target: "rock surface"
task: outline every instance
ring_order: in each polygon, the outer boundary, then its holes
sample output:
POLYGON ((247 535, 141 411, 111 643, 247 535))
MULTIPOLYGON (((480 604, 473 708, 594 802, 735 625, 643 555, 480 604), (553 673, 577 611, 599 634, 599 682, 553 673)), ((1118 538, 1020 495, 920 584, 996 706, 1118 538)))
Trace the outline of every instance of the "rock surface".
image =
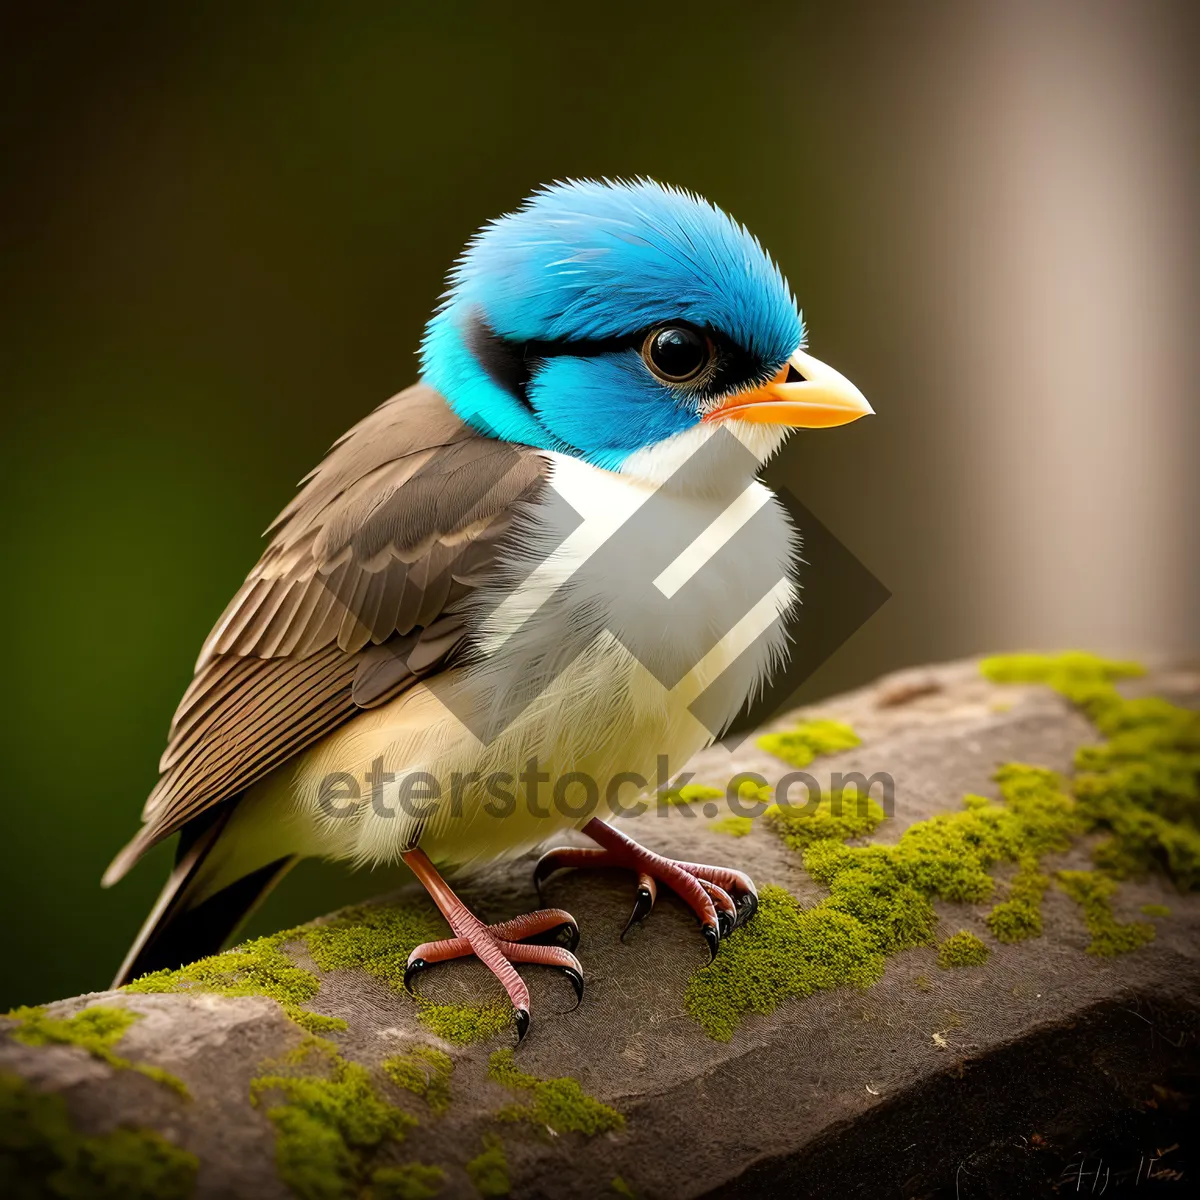
MULTIPOLYGON (((588 990, 579 1009, 560 975, 526 969, 535 1007, 531 1032, 514 1056, 519 1071, 545 1079, 574 1075, 587 1093, 624 1115, 624 1128, 586 1136, 496 1117, 521 1096, 488 1076, 489 1055, 515 1041, 510 1029, 488 1042, 460 1047, 440 1042, 418 1021, 413 1001, 364 971, 325 974, 311 1010, 347 1020, 347 1031, 330 1035, 341 1055, 370 1069, 387 1099, 419 1121, 379 1162, 422 1162, 443 1168, 442 1196, 479 1195, 466 1163, 498 1136, 515 1196, 887 1196, 1039 1194, 1012 1185, 1040 1154, 1054 1176, 1091 1152, 1081 1139, 1157 1095, 1164 1104, 1200 1061, 1200 895, 1178 893, 1160 877, 1123 883, 1113 902, 1118 919, 1137 919, 1144 904, 1169 906, 1150 945, 1112 959, 1094 957, 1078 906, 1056 887, 1044 896, 1044 936, 1012 945, 997 944, 983 919, 992 905, 938 904, 939 938, 963 929, 977 934, 992 951, 984 966, 941 971, 934 946, 904 950, 888 958, 883 979, 864 990, 845 987, 787 1000, 768 1015, 746 1015, 728 1043, 712 1040, 682 1008, 683 991, 708 954, 689 912, 664 893, 650 919, 619 941, 632 901, 631 879, 622 874, 571 874, 550 880, 545 902, 569 909, 579 922, 588 990), (381 1059, 430 1044, 452 1056, 451 1105, 438 1117, 424 1099, 380 1081, 381 1059)), ((65 1017, 100 1004, 141 1013, 115 1048, 124 1060, 157 1065, 185 1081, 190 1100, 134 1070, 117 1070, 78 1047, 0 1039, 0 1069, 65 1097, 71 1120, 85 1134, 103 1134, 124 1124, 155 1129, 198 1158, 194 1195, 268 1198, 293 1194, 278 1175, 276 1125, 249 1100, 251 1080, 308 1036, 268 997, 106 992, 58 1002, 48 1013, 65 1017)), ((1071 774, 1076 747, 1097 741, 1095 729, 1061 697, 1045 687, 989 684, 971 662, 904 673, 821 705, 818 714, 848 721, 863 744, 807 767, 826 787, 833 771, 887 772, 894 781, 894 808, 871 840, 892 843, 909 824, 960 807, 964 793, 997 794, 991 778, 998 765, 1016 760, 1071 774)), ((729 863, 814 905, 826 893, 765 821, 738 838, 713 829, 729 812, 717 803, 662 808, 622 821, 622 828, 651 848, 681 859, 729 863)), ((696 781, 721 785, 738 771, 758 772, 772 785, 790 769, 747 738, 734 748, 714 746, 688 765, 696 781)), ((489 921, 536 907, 528 861, 465 887, 464 896, 489 921)), ((422 993, 440 1004, 490 999, 495 985, 478 965, 460 962, 423 976, 422 993)), ((1160 670, 1121 689, 1127 694, 1154 693, 1193 708, 1200 702, 1200 674, 1160 670)), ((1048 868, 1089 867, 1089 843, 1083 839, 1048 868)), ((1139 1156, 1130 1144, 1131 1161, 1107 1165, 1131 1175, 1139 1156)), ((370 1195, 433 1194, 379 1188, 370 1195)))

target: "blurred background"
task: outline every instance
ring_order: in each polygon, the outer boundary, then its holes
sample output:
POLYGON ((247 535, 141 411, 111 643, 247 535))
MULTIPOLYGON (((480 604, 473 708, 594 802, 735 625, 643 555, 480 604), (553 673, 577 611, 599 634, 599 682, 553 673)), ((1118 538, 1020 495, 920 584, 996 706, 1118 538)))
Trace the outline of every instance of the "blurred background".
MULTIPOLYGON (((806 311, 812 350, 858 382, 880 415, 837 433, 796 439, 773 471, 893 593, 892 599, 807 682, 808 700, 859 683, 889 668, 989 649, 1075 646, 1136 655, 1194 655, 1197 646, 1200 244, 1198 6, 1150 2, 866 4, 832 4, 63 5, 5 5, 0 100, 0 360, 3 364, 3 802, 0 806, 0 1008, 104 987, 168 870, 164 846, 113 892, 98 889, 99 873, 133 830, 200 641, 260 551, 258 536, 335 436, 414 377, 417 340, 451 262, 473 229, 555 177, 644 174, 697 189, 747 223, 780 261, 806 311)), ((260 930, 303 919, 385 886, 385 880, 306 863, 256 918, 260 930)))

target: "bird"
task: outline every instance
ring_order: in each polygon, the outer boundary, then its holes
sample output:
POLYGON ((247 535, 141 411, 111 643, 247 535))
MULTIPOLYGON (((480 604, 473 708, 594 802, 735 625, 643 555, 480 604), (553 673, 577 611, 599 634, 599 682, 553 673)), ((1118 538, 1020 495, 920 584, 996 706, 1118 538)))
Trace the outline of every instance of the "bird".
POLYGON ((102 884, 113 885, 154 845, 178 833, 174 869, 117 973, 114 985, 217 953, 287 870, 307 855, 364 865, 406 863, 445 918, 451 936, 414 948, 405 967, 405 986, 433 964, 475 955, 509 995, 520 1040, 530 1025, 530 996, 518 966, 554 966, 583 994, 576 922, 562 909, 542 909, 488 926, 461 901, 451 883, 485 864, 511 861, 577 829, 594 845, 552 848, 536 865, 538 885, 557 868, 621 868, 637 878, 632 923, 646 917, 664 885, 694 911, 712 953, 758 906, 753 880, 735 869, 673 860, 642 847, 596 806, 565 799, 564 778, 586 797, 646 790, 663 762, 679 764, 713 741, 787 657, 783 618, 798 600, 799 533, 757 473, 794 430, 842 426, 874 411, 855 384, 808 353, 803 315, 780 269, 746 227, 694 192, 640 178, 567 180, 545 186, 474 234, 455 263, 420 343, 418 381, 376 408, 337 441, 268 529, 266 549, 207 637, 174 718, 139 830, 109 865, 102 884), (555 803, 533 796, 531 780, 554 781, 555 803), (689 543, 710 547, 688 568, 689 543))

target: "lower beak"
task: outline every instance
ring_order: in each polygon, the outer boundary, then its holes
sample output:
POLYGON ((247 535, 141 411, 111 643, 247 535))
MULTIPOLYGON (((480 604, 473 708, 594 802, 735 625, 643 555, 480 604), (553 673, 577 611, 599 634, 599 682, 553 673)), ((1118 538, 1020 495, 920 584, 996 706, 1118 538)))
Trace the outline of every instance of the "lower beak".
POLYGON ((703 421, 734 419, 799 428, 820 428, 844 425, 875 412, 858 388, 837 371, 802 351, 797 351, 773 379, 756 389, 731 395, 716 409, 705 414, 703 421))

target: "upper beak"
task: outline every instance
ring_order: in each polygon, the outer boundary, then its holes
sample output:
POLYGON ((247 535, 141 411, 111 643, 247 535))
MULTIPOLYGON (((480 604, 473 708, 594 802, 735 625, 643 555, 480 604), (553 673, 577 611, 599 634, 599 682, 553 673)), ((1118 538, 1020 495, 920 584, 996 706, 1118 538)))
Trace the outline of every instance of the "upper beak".
POLYGON ((751 391, 731 395, 717 408, 703 416, 704 421, 733 419, 803 428, 833 427, 849 423, 874 411, 857 387, 837 371, 799 349, 772 380, 751 391))

